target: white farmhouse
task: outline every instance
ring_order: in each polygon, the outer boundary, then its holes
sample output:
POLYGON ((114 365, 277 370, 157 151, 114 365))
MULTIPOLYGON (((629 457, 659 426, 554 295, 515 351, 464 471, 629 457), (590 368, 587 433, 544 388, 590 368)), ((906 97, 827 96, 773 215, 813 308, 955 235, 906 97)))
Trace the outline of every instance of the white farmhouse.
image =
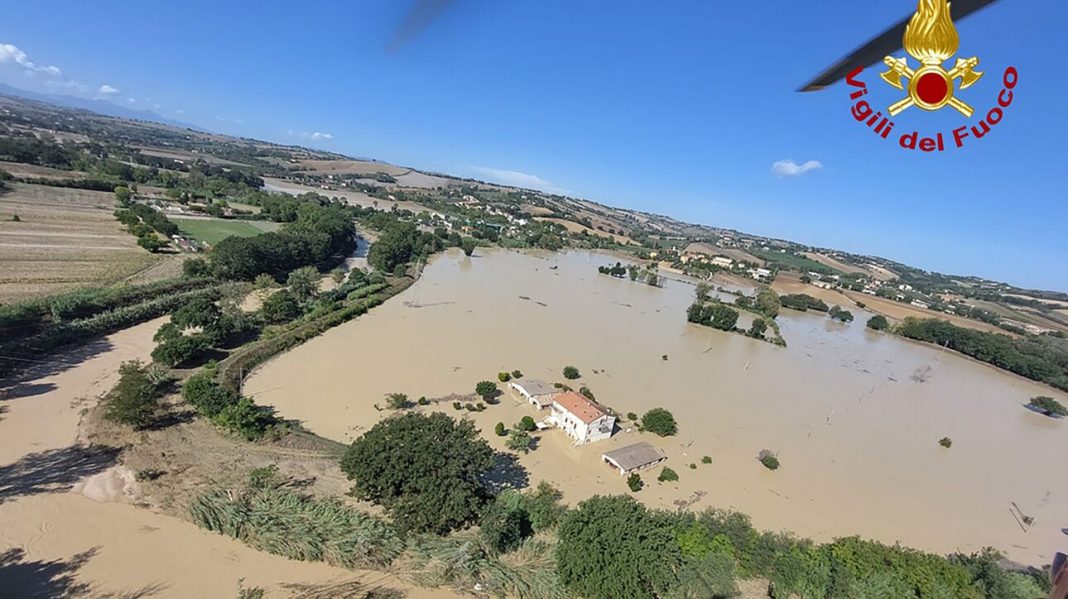
POLYGON ((606 439, 611 437, 615 422, 615 417, 609 414, 604 408, 582 395, 575 392, 567 392, 555 396, 552 401, 549 422, 563 430, 575 440, 576 444, 584 444, 606 439))
POLYGON ((733 260, 729 258, 721 256, 714 256, 711 261, 713 265, 718 266, 724 268, 731 268, 733 264, 733 260))
POLYGON ((520 396, 539 409, 543 409, 549 407, 552 403, 553 398, 558 391, 551 385, 543 381, 535 379, 523 379, 521 380, 514 380, 509 383, 509 387, 516 391, 520 396))

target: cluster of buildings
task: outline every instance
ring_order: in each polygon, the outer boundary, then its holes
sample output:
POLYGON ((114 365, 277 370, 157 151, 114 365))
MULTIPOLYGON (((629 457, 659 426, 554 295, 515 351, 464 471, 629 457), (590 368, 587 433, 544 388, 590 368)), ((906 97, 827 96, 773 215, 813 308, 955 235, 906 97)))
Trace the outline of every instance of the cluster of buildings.
MULTIPOLYGON (((548 415, 538 424, 540 428, 558 428, 571 437, 576 445, 582 445, 611 438, 617 420, 605 408, 581 394, 571 391, 564 392, 541 380, 524 378, 510 382, 509 387, 538 410, 548 410, 548 415)), ((665 452, 647 442, 640 442, 603 453, 601 461, 624 475, 654 466, 668 460, 665 452)))

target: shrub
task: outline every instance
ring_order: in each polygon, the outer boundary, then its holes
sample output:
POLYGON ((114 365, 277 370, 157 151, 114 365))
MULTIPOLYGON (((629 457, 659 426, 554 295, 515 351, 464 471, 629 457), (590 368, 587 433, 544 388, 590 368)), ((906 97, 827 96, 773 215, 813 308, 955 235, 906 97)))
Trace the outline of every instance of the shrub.
POLYGON ((953 444, 952 440, 948 437, 944 437, 939 440, 939 445, 940 445, 945 448, 950 448, 953 444))
POLYGON ((677 424, 672 414, 664 408, 654 408, 644 414, 641 421, 643 430, 652 432, 662 437, 675 435, 677 432, 677 424))
POLYGON ((835 305, 829 310, 828 314, 830 318, 844 322, 850 322, 854 320, 854 316, 850 311, 842 309, 840 306, 835 305))
POLYGON ((513 370, 511 373, 511 377, 514 379, 519 379, 523 377, 523 373, 520 370, 516 369, 518 370, 513 370))
POLYGON ((238 397, 214 381, 213 372, 205 371, 196 374, 189 378, 185 383, 182 390, 184 400, 194 406, 198 413, 205 417, 212 418, 218 415, 222 410, 237 403, 238 397))
POLYGON ((510 373, 506 372, 499 372, 498 375, 498 380, 503 383, 507 382, 512 379, 510 373))
POLYGON ((428 400, 425 396, 421 396, 417 401, 418 405, 422 406, 426 406, 431 404, 430 400, 428 400))
POLYGON ((579 393, 587 398, 592 401, 596 401, 595 397, 591 390, 587 387, 583 386, 579 388, 579 393))
POLYGON ((1028 405, 1033 408, 1043 413, 1044 415, 1052 417, 1061 417, 1068 416, 1068 409, 1052 397, 1046 396, 1036 396, 1031 399, 1028 405))
POLYGON ((410 407, 410 403, 406 394, 400 393, 392 393, 387 395, 387 406, 392 409, 398 410, 410 407))
POLYGON ((459 411, 463 409, 463 405, 458 401, 454 401, 453 404, 452 404, 455 410, 459 411))
POLYGON ((507 435, 508 432, 503 422, 498 422, 495 427, 495 434, 502 437, 507 435))
POLYGON ((255 405, 248 397, 241 397, 236 403, 225 408, 218 413, 213 420, 215 424, 250 441, 258 440, 281 424, 281 420, 277 418, 271 408, 255 405))
POLYGON ((697 468, 697 464, 695 463, 690 463, 689 466, 690 469, 696 470, 697 468))
POLYGON ((628 412, 626 416, 628 420, 633 421, 639 421, 639 417, 636 413, 632 412, 628 412))
POLYGON ((713 460, 712 460, 711 456, 706 455, 702 457, 702 463, 705 464, 711 464, 713 460))
POLYGON ((658 477, 657 480, 661 482, 673 482, 680 480, 677 474, 672 468, 664 467, 658 477))
POLYGON ((633 492, 637 492, 641 490, 644 485, 643 481, 638 473, 632 473, 628 478, 626 482, 629 489, 633 492))
POLYGON ((566 366, 563 370, 563 376, 567 379, 572 380, 580 378, 580 373, 578 369, 572 366, 566 366))
POLYGON ((535 420, 530 416, 523 416, 519 422, 516 426, 517 429, 523 431, 528 432, 532 432, 538 429, 535 420))
POLYGON ((759 452, 758 459, 764 466, 770 470, 778 470, 780 463, 775 453, 771 452, 770 450, 764 449, 759 452))
POLYGON ((192 258, 184 261, 182 265, 183 273, 184 276, 190 278, 196 278, 207 277, 211 275, 210 267, 204 259, 200 258, 192 258))
POLYGON ((153 350, 151 354, 153 360, 172 367, 187 363, 203 355, 212 346, 212 339, 207 334, 200 333, 186 336, 180 336, 164 341, 153 350))
POLYGON ((120 376, 119 381, 105 399, 105 417, 110 420, 143 429, 153 421, 155 412, 159 407, 160 390, 148 377, 144 366, 140 361, 123 362, 119 369, 120 376))
POLYGON ((876 315, 867 320, 866 327, 869 329, 880 331, 886 330, 889 328, 890 324, 887 318, 882 315, 876 315))
POLYGON ((475 393, 480 396, 484 397, 484 398, 493 394, 497 391, 497 387, 493 382, 484 380, 477 383, 475 387, 475 393))

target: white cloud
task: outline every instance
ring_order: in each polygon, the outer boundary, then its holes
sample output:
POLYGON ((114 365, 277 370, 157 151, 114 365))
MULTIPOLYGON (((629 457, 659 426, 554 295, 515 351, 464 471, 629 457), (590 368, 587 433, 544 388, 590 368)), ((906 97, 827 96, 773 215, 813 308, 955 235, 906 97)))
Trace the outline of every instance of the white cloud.
POLYGON ((822 169, 823 165, 820 161, 814 160, 810 160, 799 165, 791 159, 776 161, 772 166, 772 172, 781 177, 787 177, 798 176, 810 171, 822 169))
POLYGON ((118 94, 119 90, 112 86, 105 84, 99 88, 98 93, 102 96, 108 96, 118 94))
POLYGON ((2 43, 0 46, 0 63, 13 63, 18 65, 24 69, 27 73, 41 73, 55 77, 61 76, 62 72, 59 68, 53 65, 38 65, 29 59, 25 52, 13 44, 2 43))
POLYGON ((330 140, 335 139, 333 135, 329 133, 319 132, 317 131, 310 134, 309 137, 313 140, 330 140))
POLYGON ((538 176, 517 171, 484 167, 473 167, 473 170, 484 176, 490 181, 510 186, 531 189, 536 189, 553 193, 567 194, 567 191, 559 188, 550 182, 538 176))

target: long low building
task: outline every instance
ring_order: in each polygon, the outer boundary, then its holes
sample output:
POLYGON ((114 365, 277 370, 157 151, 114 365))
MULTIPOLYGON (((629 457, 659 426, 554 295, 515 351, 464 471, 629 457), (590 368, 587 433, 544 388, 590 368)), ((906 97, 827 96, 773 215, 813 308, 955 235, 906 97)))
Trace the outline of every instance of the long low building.
POLYGON ((653 466, 667 460, 666 454, 660 449, 646 442, 640 442, 602 454, 603 461, 619 470, 620 474, 623 475, 653 466))
POLYGON ((560 390, 543 381, 535 379, 522 379, 513 381, 508 385, 512 388, 530 403, 539 409, 543 409, 548 407, 552 404, 553 398, 560 390))

